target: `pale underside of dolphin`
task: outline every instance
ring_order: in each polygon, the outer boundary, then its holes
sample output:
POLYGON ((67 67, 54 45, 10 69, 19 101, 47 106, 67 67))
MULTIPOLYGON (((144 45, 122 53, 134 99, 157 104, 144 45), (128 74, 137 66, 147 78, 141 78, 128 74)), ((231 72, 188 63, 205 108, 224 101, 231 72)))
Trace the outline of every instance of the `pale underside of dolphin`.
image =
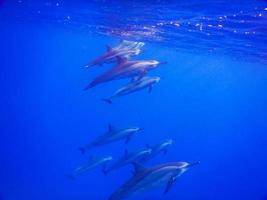
POLYGON ((108 144, 122 140, 125 140, 125 143, 128 143, 131 139, 133 135, 142 130, 144 128, 134 127, 123 129, 118 129, 111 125, 109 125, 108 131, 104 134, 98 137, 90 143, 84 146, 85 147, 80 147, 79 149, 83 155, 88 149, 99 147, 108 144))
POLYGON ((133 79, 130 83, 116 91, 110 98, 103 99, 103 101, 107 102, 107 103, 111 104, 113 99, 117 97, 123 96, 142 90, 148 88, 149 94, 152 90, 152 87, 157 83, 159 82, 160 78, 161 77, 143 77, 139 79, 133 79))
POLYGON ((146 191, 165 184, 166 186, 164 193, 167 193, 172 188, 173 184, 179 176, 183 174, 187 169, 199 163, 197 162, 190 164, 186 162, 177 162, 175 163, 171 163, 163 164, 147 169, 139 164, 135 163, 135 168, 136 170, 135 175, 124 184, 116 191, 110 196, 109 200, 123 200, 144 192, 146 191))
POLYGON ((85 67, 88 68, 99 65, 103 65, 103 64, 112 62, 116 61, 116 57, 119 56, 128 58, 132 56, 138 55, 141 51, 140 49, 144 46, 144 43, 142 42, 136 42, 123 40, 118 46, 113 48, 107 45, 107 47, 106 45, 107 50, 104 54, 98 57, 86 65, 85 67))
POLYGON ((141 78, 145 76, 147 72, 157 67, 157 66, 161 63, 155 60, 143 60, 129 61, 128 59, 120 57, 117 57, 118 62, 117 65, 103 74, 94 79, 88 86, 83 89, 87 90, 101 84, 115 80, 130 78, 138 77, 141 78))

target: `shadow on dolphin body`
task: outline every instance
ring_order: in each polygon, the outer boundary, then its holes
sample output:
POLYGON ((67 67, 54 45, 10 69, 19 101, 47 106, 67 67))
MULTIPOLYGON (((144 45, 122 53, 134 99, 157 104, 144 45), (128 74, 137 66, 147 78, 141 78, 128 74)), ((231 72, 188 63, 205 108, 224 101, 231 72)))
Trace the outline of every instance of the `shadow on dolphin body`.
POLYGON ((192 167, 197 165, 201 162, 186 163, 188 162, 175 162, 171 163, 167 163, 158 165, 150 168, 146 168, 138 163, 133 163, 134 168, 135 172, 132 178, 131 178, 113 193, 108 200, 124 200, 151 189, 162 185, 166 185, 165 186, 164 194, 168 193, 173 186, 177 178, 181 176, 185 172, 192 167))

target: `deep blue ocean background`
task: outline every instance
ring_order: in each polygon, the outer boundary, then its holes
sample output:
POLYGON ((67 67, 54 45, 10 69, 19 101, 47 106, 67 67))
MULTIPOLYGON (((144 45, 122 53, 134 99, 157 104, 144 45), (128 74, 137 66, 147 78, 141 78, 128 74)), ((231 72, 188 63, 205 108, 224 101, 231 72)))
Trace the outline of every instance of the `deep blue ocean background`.
POLYGON ((1 68, 0 79, 1 96, 0 101, 0 200, 100 200, 108 199, 109 195, 131 176, 131 165, 105 176, 101 173, 101 169, 95 169, 72 181, 63 176, 88 159, 90 155, 99 156, 112 155, 116 158, 121 155, 126 147, 132 151, 143 147, 147 144, 156 144, 170 138, 176 141, 166 156, 160 155, 146 166, 172 161, 201 161, 200 165, 191 169, 178 179, 174 187, 166 196, 162 196, 163 187, 132 199, 145 200, 227 200, 267 200, 267 27, 267 2, 263 0, 230 0, 129 1, 88 1, 90 0, 65 1, 1 0, 0 5, 0 64, 1 68), (143 50, 138 59, 155 59, 169 62, 149 74, 163 77, 161 82, 155 86, 150 95, 146 90, 116 99, 112 105, 104 104, 101 99, 109 96, 128 80, 117 81, 102 85, 86 92, 82 90, 93 78, 109 68, 108 65, 88 70, 82 69, 85 64, 105 51, 105 44, 116 46, 121 39, 146 42, 143 50), (96 136, 107 131, 108 123, 120 128, 131 126, 145 127, 144 131, 132 139, 128 145, 120 142, 97 149, 84 156, 80 155, 78 147, 88 142, 96 136))

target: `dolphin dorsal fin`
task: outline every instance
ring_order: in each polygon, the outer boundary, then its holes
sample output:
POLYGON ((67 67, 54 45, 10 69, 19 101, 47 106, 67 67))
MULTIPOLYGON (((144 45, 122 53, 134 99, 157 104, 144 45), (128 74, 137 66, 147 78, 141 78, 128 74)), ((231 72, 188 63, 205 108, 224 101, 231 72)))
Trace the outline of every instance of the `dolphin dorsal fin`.
POLYGON ((116 129, 113 125, 109 124, 108 128, 108 132, 110 132, 111 133, 116 131, 116 129))
POLYGON ((135 162, 132 163, 134 168, 134 173, 137 174, 141 172, 146 170, 146 169, 142 164, 135 162))
POLYGON ((117 61, 119 65, 124 63, 127 62, 128 59, 125 57, 120 56, 116 56, 117 61))
POLYGON ((106 45, 106 48, 107 52, 112 51, 112 47, 108 45, 106 45))

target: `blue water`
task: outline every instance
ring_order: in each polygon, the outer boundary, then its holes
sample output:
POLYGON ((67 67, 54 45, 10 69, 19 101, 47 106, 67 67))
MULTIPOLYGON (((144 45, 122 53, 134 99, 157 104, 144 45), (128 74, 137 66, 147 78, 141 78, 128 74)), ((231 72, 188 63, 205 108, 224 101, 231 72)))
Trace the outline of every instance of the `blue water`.
POLYGON ((171 161, 201 161, 200 165, 191 169, 178 179, 175 185, 167 195, 162 195, 163 187, 131 199, 146 200, 150 199, 223 200, 266 200, 267 196, 267 95, 266 91, 267 81, 267 2, 262 0, 252 0, 245 2, 240 0, 224 1, 128 1, 44 1, 23 0, 19 1, 0 1, 0 36, 1 40, 0 57, 1 72, 0 129, 1 134, 0 149, 0 200, 7 200, 62 200, 108 199, 111 193, 132 176, 130 166, 114 172, 105 177, 99 168, 89 171, 74 181, 68 180, 64 175, 89 158, 90 154, 99 156, 112 154, 117 159, 126 149, 135 150, 149 144, 153 145, 170 138, 176 141, 166 156, 161 155, 147 164, 147 167, 171 161), (116 81, 102 85, 86 92, 82 90, 92 79, 109 68, 108 65, 88 70, 82 69, 83 65, 105 51, 105 44, 115 46, 122 39, 146 42, 143 50, 138 59, 155 59, 169 62, 149 74, 161 76, 161 82, 154 87, 151 95, 146 90, 116 99, 112 105, 104 104, 101 99, 109 96, 128 80, 116 81), (108 129, 108 123, 120 128, 131 126, 145 127, 144 131, 138 135, 127 145, 122 142, 111 144, 93 151, 85 156, 80 155, 77 149, 108 129))

